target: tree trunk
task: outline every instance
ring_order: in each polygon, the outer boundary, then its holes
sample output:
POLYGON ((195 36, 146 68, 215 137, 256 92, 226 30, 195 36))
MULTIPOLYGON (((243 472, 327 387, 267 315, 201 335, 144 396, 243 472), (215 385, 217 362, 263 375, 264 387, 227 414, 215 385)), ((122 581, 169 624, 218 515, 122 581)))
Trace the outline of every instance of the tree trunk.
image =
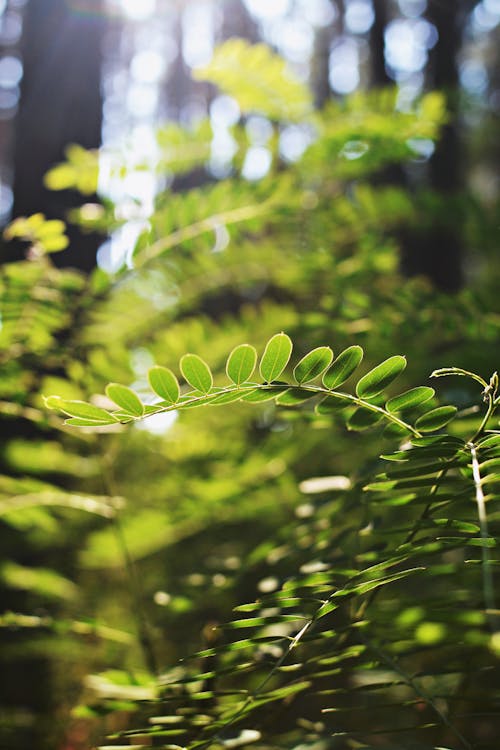
MULTIPOLYGON (((51 192, 43 186, 43 176, 51 166, 64 159, 65 146, 75 142, 86 148, 97 148, 101 142, 102 106, 101 85, 101 45, 104 23, 101 0, 89 0, 85 3, 65 0, 30 0, 25 11, 22 51, 24 72, 19 109, 15 124, 13 217, 42 212, 49 218, 65 218, 67 210, 82 203, 81 196, 71 191, 51 192)), ((94 236, 85 236, 70 227, 71 247, 53 257, 57 265, 72 266, 88 271, 94 267, 96 250, 99 240, 94 236)))

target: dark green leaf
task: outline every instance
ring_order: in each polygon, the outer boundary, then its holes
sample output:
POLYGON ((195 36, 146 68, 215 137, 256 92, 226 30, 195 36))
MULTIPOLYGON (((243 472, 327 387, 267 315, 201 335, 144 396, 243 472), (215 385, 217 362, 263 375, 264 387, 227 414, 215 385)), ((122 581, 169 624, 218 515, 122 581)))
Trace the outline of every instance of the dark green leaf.
POLYGON ((279 378, 289 361, 293 346, 291 339, 284 333, 279 333, 272 337, 267 344, 260 363, 260 373, 265 382, 269 383, 279 378))
POLYGON ((341 396, 331 395, 325 398, 316 405, 315 410, 318 415, 328 415, 337 412, 352 403, 347 399, 341 396))
POLYGON ((226 374, 237 386, 249 379, 253 373, 257 362, 257 353, 254 347, 247 344, 243 344, 233 349, 229 356, 226 365, 226 374))
POLYGON ((355 345, 349 347, 339 354, 328 371, 323 375, 323 383, 327 389, 332 390, 339 386, 349 379, 361 362, 363 358, 363 349, 359 346, 355 345))
POLYGON ((322 346, 311 351, 302 358, 293 370, 293 374, 296 381, 300 385, 313 380, 324 372, 329 366, 333 359, 333 353, 330 347, 322 346))
POLYGON ((356 393, 361 398, 371 398, 382 392, 406 367, 406 361, 405 357, 398 355, 389 358, 374 368, 361 378, 356 387, 356 393))
POLYGON ((275 399, 279 395, 289 390, 288 385, 279 385, 266 388, 258 388, 243 396, 241 400, 250 403, 260 403, 275 399))
POLYGON ((150 386, 155 393, 166 402, 170 404, 174 404, 178 401, 180 393, 179 383, 175 375, 167 368, 160 366, 153 366, 148 372, 148 379, 150 386))
POLYGON ((277 404, 288 406, 291 406, 302 403, 312 397, 316 395, 314 392, 299 388, 290 388, 278 396, 276 400, 277 404))
POLYGON ((352 430, 361 431, 374 426, 383 418, 382 414, 368 410, 369 409, 359 408, 350 416, 347 422, 347 427, 352 430))
POLYGON ((127 414, 136 417, 142 417, 144 413, 144 407, 141 401, 135 392, 131 389, 122 385, 114 383, 111 383, 107 385, 105 390, 107 397, 123 410, 127 414))
POLYGON ((417 419, 415 426, 419 431, 426 432, 431 432, 440 429, 450 422, 457 412, 457 407, 449 405, 451 406, 446 406, 438 407, 428 412, 417 419))
POLYGON ((411 408, 424 403, 431 399, 435 394, 434 389, 426 386, 421 386, 409 390, 388 400, 386 406, 387 410, 391 412, 397 412, 406 409, 411 408))
POLYGON ((180 361, 180 369, 185 379, 193 388, 206 394, 211 390, 213 383, 213 378, 210 369, 204 360, 197 355, 193 354, 185 354, 180 361))

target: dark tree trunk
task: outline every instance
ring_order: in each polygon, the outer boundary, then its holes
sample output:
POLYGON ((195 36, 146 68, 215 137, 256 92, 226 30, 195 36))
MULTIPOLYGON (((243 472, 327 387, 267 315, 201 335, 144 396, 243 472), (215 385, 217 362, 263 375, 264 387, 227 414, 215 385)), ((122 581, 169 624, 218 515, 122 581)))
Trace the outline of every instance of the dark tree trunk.
MULTIPOLYGON (((101 44, 104 25, 103 0, 88 0, 84 3, 73 0, 30 0, 25 11, 22 51, 24 72, 19 109, 15 123, 14 178, 13 217, 41 212, 50 218, 65 218, 67 210, 82 203, 82 197, 70 191, 50 192, 43 186, 43 176, 51 166, 64 159, 65 146, 75 142, 87 148, 97 148, 101 142, 102 106, 101 85, 101 44)), ((72 266, 88 271, 94 267, 98 240, 93 236, 84 236, 70 227, 71 247, 53 257, 57 265, 72 266)))
POLYGON ((374 3, 374 20, 369 37, 370 51, 371 74, 370 81, 371 87, 377 88, 393 84, 392 80, 387 73, 385 57, 385 30, 389 20, 386 2, 385 0, 377 0, 374 3))
MULTIPOLYGON (((429 177, 430 187, 445 198, 458 194, 464 188, 463 164, 463 153, 460 141, 459 83, 458 57, 461 47, 467 6, 472 5, 466 0, 455 0, 448 2, 441 0, 429 0, 426 19, 436 27, 439 37, 436 45, 430 54, 427 75, 427 88, 442 91, 445 96, 448 113, 448 122, 443 128, 429 167, 429 177)), ((432 228, 420 235, 408 260, 408 272, 413 273, 423 273, 433 280, 437 287, 447 291, 455 291, 460 288, 463 282, 462 260, 463 250, 462 230, 459 216, 454 217, 453 225, 446 218, 450 212, 442 211, 443 221, 436 214, 432 228)))

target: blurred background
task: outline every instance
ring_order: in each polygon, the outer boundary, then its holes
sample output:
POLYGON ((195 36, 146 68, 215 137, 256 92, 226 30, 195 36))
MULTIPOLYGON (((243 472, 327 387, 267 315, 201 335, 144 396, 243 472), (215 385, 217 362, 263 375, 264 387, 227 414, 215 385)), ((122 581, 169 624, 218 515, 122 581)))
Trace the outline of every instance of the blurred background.
MULTIPOLYGON (((42 396, 55 393, 78 400, 101 392, 109 379, 147 390, 146 371, 156 362, 171 367, 188 350, 206 357, 220 376, 228 351, 244 340, 261 347, 272 333, 287 329, 301 354, 313 346, 362 344, 367 351, 366 367, 394 353, 408 353, 407 388, 423 381, 434 367, 454 364, 490 374, 498 350, 500 325, 498 241, 500 70, 500 0, 0 0, 0 222, 40 212, 50 219, 64 219, 84 203, 88 206, 68 225, 69 247, 50 258, 26 260, 26 243, 2 243, 0 512, 1 672, 0 749, 87 750, 110 732, 128 727, 135 699, 152 699, 152 675, 212 641, 211 625, 228 618, 235 604, 276 589, 292 568, 305 564, 317 530, 305 529, 320 503, 324 519, 340 510, 327 493, 304 499, 303 482, 310 477, 354 472, 377 451, 369 436, 345 435, 325 419, 313 426, 267 405, 251 411, 243 407, 151 420, 122 432, 76 433, 45 413, 42 396), (310 121, 243 111, 237 99, 191 73, 209 63, 217 46, 232 37, 269 44, 310 91, 317 112, 331 112, 331 144, 300 166, 315 138, 310 121), (209 235, 172 241, 176 251, 135 266, 132 254, 212 215, 289 190, 280 180, 290 169, 304 191, 267 224, 252 223, 242 232, 218 219, 209 235), (448 113, 438 135, 397 136, 398 115, 415 111, 423 94, 440 91, 448 113), (82 189, 49 189, 43 176, 67 157, 70 143, 91 150, 88 171, 98 168, 98 176, 82 189), (371 112, 381 111, 388 130, 370 140, 371 112), (391 105, 380 104, 378 89, 397 87, 391 105), (363 158, 367 144, 382 156, 372 169, 363 158), (176 153, 165 169, 153 168, 171 149, 176 153), (346 113, 343 103, 355 94, 366 95, 346 113), (186 142, 203 154, 182 158, 186 142), (398 146, 397 159, 383 153, 398 146)), ((442 393, 466 409, 476 402, 466 385, 442 393)), ((476 732, 494 742, 495 722, 485 719, 476 732)), ((74 162, 85 176, 85 152, 76 152, 74 162)), ((346 501, 344 519, 358 512, 346 501)))

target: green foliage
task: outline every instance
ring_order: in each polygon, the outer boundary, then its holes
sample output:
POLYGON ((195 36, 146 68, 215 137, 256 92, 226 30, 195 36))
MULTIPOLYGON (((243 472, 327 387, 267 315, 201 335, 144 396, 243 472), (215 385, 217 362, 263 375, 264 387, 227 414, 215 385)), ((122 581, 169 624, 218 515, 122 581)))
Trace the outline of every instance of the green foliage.
MULTIPOLYGON (((138 204, 137 217, 148 224, 115 276, 98 270, 87 280, 71 270, 57 271, 44 256, 1 268, 1 414, 7 436, 0 469, 0 575, 8 611, 0 617, 0 627, 11 633, 15 654, 49 653, 66 680, 77 657, 85 690, 78 713, 84 723, 116 711, 116 723, 98 727, 114 746, 258 747, 393 748, 494 750, 497 742, 498 679, 494 667, 499 651, 497 602, 499 454, 497 375, 485 381, 500 330, 497 296, 484 311, 481 283, 449 298, 438 293, 423 279, 405 280, 398 272, 400 239, 430 219, 432 198, 373 183, 379 167, 411 159, 420 139, 435 139, 445 118, 440 94, 428 95, 403 112, 394 91, 357 95, 312 114, 309 95, 271 51, 235 40, 225 45, 202 74, 238 100, 241 110, 272 118, 271 168, 262 180, 247 181, 240 172, 249 143, 242 126, 233 128, 237 149, 226 179, 184 192, 164 191, 150 214, 138 204), (295 126, 307 135, 302 156, 285 164, 279 148, 280 131, 295 126), (439 388, 425 384, 430 370, 450 362, 457 364, 434 371, 439 388), (135 710, 134 730, 117 723, 135 710)), ((155 164, 129 163, 121 151, 99 155, 114 180, 148 168, 162 178, 210 165, 212 135, 207 122, 191 130, 168 124, 158 135, 159 157, 155 164)), ((96 188, 97 154, 75 151, 48 177, 54 186, 96 188)), ((123 207, 100 195, 103 205, 85 204, 72 218, 89 230, 112 231, 124 222, 123 207)), ((438 200, 432 211, 447 212, 438 200)))
POLYGON ((251 45, 243 39, 230 39, 217 48, 210 63, 195 71, 195 78, 203 80, 209 80, 217 85, 224 91, 236 99, 243 113, 258 112, 272 119, 301 120, 312 112, 312 99, 309 90, 294 77, 287 67, 283 59, 276 55, 264 44, 251 45))
MULTIPOLYGON (((266 707, 279 701, 284 715, 275 731, 280 741, 298 741, 297 729, 313 722, 310 700, 325 717, 313 733, 317 740, 336 735, 362 741, 372 735, 406 731, 404 721, 413 721, 411 729, 417 735, 422 729, 412 707, 422 703, 432 727, 443 730, 465 747, 472 747, 452 711, 442 711, 442 702, 452 705, 458 699, 475 653, 480 665, 495 648, 498 618, 494 600, 493 562, 488 551, 497 545, 486 523, 485 502, 499 502, 500 434, 494 427, 500 402, 496 372, 488 382, 474 373, 451 368, 436 371, 436 377, 459 374, 481 384, 486 401, 485 414, 471 436, 462 439, 460 425, 443 434, 442 427, 460 418, 455 406, 434 407, 434 390, 423 385, 388 399, 385 407, 374 401, 407 366, 404 357, 392 356, 358 379, 354 395, 308 384, 322 375, 326 383, 333 356, 330 347, 318 347, 304 356, 293 370, 300 387, 274 382, 288 364, 293 342, 282 332, 268 340, 259 366, 264 383, 240 381, 241 365, 248 358, 247 374, 254 372, 255 349, 241 344, 230 353, 225 367, 233 383, 221 388, 213 385, 209 366, 195 354, 181 357, 181 372, 195 390, 181 397, 176 409, 224 403, 224 395, 277 389, 278 397, 297 390, 357 407, 356 412, 334 412, 350 430, 372 426, 371 422, 353 421, 354 414, 373 414, 410 435, 410 441, 383 455, 375 470, 349 482, 325 483, 323 489, 340 488, 337 498, 315 508, 296 531, 304 555, 310 555, 295 572, 287 566, 285 578, 274 580, 269 591, 254 602, 235 609, 245 615, 225 624, 227 643, 197 653, 197 661, 215 660, 213 668, 199 671, 194 661, 162 678, 161 704, 168 714, 150 717, 151 728, 140 731, 164 748, 174 739, 192 748, 230 743, 236 729, 243 738, 250 729, 261 739, 260 723, 266 724, 266 707), (462 580, 461 610, 443 593, 450 580, 462 580), (365 526, 360 528, 349 519, 358 503, 363 511, 365 526), (330 714, 344 716, 340 733, 329 720, 330 714), (303 695, 293 701, 293 721, 287 705, 291 696, 303 695), (409 411, 413 422, 404 422, 400 413, 409 411), (415 665, 424 653, 426 659, 415 675, 415 665), (471 499, 476 500, 477 520, 471 513, 471 499), (197 721, 199 703, 203 705, 203 722, 197 721), (456 555, 457 550, 469 550, 468 559, 456 555), (241 629, 251 634, 243 640, 237 635, 241 629), (474 548, 481 548, 482 558, 474 557, 474 548), (362 711, 363 729, 355 717, 362 711), (242 674, 250 677, 242 690, 242 674), (410 579, 417 580, 418 598, 410 579), (333 676, 339 687, 328 687, 333 676)), ((484 711, 494 710, 495 698, 481 695, 484 711)), ((343 356, 341 368, 353 353, 358 364, 363 354, 360 347, 343 356)), ((264 743, 272 743, 273 729, 268 727, 264 743)), ((171 409, 171 405, 158 404, 157 410, 171 409)), ((69 413, 72 406, 59 403, 69 413)), ((399 432, 391 440, 400 441, 399 432)))
POLYGON ((47 220, 43 214, 38 213, 28 217, 20 217, 11 222, 4 231, 4 236, 6 240, 19 239, 30 243, 32 253, 39 255, 60 251, 69 246, 69 240, 65 233, 65 223, 59 220, 47 220))

